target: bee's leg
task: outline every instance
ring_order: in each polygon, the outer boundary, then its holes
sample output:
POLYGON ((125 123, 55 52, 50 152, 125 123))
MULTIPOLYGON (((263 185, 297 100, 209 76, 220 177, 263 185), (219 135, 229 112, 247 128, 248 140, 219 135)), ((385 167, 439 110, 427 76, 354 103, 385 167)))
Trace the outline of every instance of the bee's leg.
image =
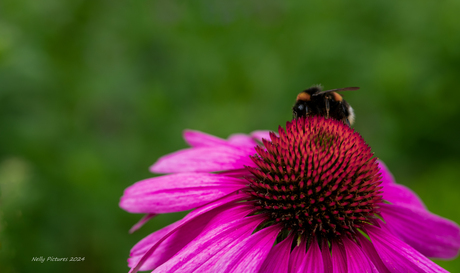
POLYGON ((324 96, 325 100, 326 114, 326 118, 329 118, 329 113, 330 107, 329 100, 327 96, 324 96))

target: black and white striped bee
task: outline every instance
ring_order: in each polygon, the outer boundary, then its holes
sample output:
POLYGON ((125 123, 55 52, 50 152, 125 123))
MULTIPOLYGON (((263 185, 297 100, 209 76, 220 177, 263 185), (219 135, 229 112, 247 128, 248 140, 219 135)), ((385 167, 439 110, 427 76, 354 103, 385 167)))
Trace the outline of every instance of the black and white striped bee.
POLYGON ((303 91, 297 95, 296 102, 293 108, 293 117, 297 118, 309 116, 323 116, 327 118, 330 117, 343 122, 349 126, 353 124, 355 118, 353 108, 336 92, 351 90, 358 90, 360 87, 349 87, 322 91, 321 86, 313 86, 303 91))

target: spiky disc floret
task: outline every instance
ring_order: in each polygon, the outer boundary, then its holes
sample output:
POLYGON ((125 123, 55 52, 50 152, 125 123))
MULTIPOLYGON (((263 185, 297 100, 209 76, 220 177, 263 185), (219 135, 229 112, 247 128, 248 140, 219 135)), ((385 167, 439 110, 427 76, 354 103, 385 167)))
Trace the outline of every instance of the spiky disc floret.
POLYGON ((271 141, 263 140, 264 147, 256 147, 257 154, 251 158, 259 168, 247 167, 254 177, 248 179, 251 184, 251 193, 257 201, 259 212, 267 214, 270 221, 283 223, 287 229, 306 234, 314 234, 327 238, 333 238, 346 234, 353 235, 362 225, 371 224, 373 220, 379 213, 379 204, 382 200, 381 185, 378 165, 369 146, 365 142, 359 134, 342 122, 321 117, 306 117, 287 122, 285 131, 280 125, 278 137, 274 133, 270 134, 271 141))

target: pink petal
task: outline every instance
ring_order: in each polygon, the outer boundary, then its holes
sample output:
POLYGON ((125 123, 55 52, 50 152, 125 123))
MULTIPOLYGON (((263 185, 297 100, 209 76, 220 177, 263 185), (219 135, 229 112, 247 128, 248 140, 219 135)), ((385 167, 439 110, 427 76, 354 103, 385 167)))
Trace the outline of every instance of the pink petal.
POLYGON ((383 217, 390 229, 395 232, 398 237, 424 255, 430 257, 434 257, 447 259, 456 257, 460 248, 460 228, 456 223, 431 213, 423 209, 412 206, 382 204, 380 209, 383 217))
POLYGON ((228 142, 232 145, 238 147, 254 148, 254 147, 258 145, 258 143, 253 140, 250 136, 243 134, 233 134, 228 138, 228 142))
POLYGON ((322 254, 315 236, 313 236, 308 250, 304 260, 305 268, 305 272, 319 273, 323 273, 324 271, 324 266, 322 256, 322 254))
POLYGON ((244 168, 244 165, 256 167, 256 166, 248 156, 253 154, 250 149, 244 149, 228 146, 215 146, 211 147, 200 147, 181 150, 162 157, 150 168, 150 171, 156 173, 172 173, 195 172, 213 172, 240 169, 244 168))
POLYGON ((147 247, 143 253, 136 257, 136 262, 132 261, 130 264, 135 266, 131 268, 130 273, 138 272, 142 265, 155 256, 161 255, 161 259, 153 264, 157 266, 165 262, 174 255, 187 244, 196 237, 195 232, 201 232, 204 226, 208 224, 210 220, 220 213, 234 206, 235 206, 234 201, 241 201, 247 198, 246 194, 231 194, 197 209, 191 212, 167 233, 158 240, 159 241, 151 240, 152 245, 147 247))
POLYGON ((322 240, 322 256, 324 268, 324 272, 327 273, 333 273, 333 269, 331 253, 329 247, 327 240, 322 240))
POLYGON ((301 239, 300 245, 296 245, 293 250, 290 256, 289 265, 289 273, 299 273, 304 272, 305 265, 304 260, 304 259, 306 255, 306 244, 307 240, 303 239, 302 241, 301 239))
POLYGON ((190 146, 195 147, 202 147, 225 146, 229 146, 250 148, 254 148, 257 144, 252 137, 244 134, 234 134, 229 137, 228 140, 222 139, 199 131, 189 130, 185 130, 183 134, 184 139, 190 146))
POLYGON ((383 199, 394 204, 401 204, 419 207, 420 208, 425 208, 425 206, 419 197, 413 191, 406 187, 402 185, 396 184, 393 175, 389 171, 385 164, 382 161, 378 160, 379 167, 381 171, 382 178, 383 192, 383 199))
POLYGON ((383 192, 383 196, 384 200, 388 201, 394 204, 402 204, 414 206, 421 208, 425 208, 425 206, 419 197, 413 191, 406 187, 402 185, 396 184, 393 176, 390 172, 386 166, 382 161, 378 160, 378 162, 382 177, 383 192))
POLYGON ((250 134, 251 137, 256 140, 262 143, 262 139, 271 140, 271 139, 269 135, 270 131, 269 131, 263 130, 265 131, 255 131, 250 134))
POLYGON ((366 255, 360 248, 357 244, 346 237, 343 238, 344 247, 345 247, 348 272, 351 273, 369 272, 370 273, 374 272, 375 273, 380 273, 374 265, 366 255))
POLYGON ((378 160, 377 161, 377 162, 379 166, 381 175, 382 175, 382 185, 388 185, 395 184, 395 180, 393 176, 386 166, 382 161, 378 160))
POLYGON ((419 197, 411 190, 403 185, 395 184, 385 184, 383 187, 383 199, 393 204, 397 204, 409 206, 414 206, 421 209, 427 209, 419 197))
POLYGON ((155 217, 158 214, 154 214, 151 213, 147 214, 137 223, 129 230, 129 233, 133 233, 139 229, 147 222, 151 219, 155 217))
POLYGON ((357 237, 360 244, 361 244, 362 250, 372 262, 376 267, 379 273, 390 273, 390 272, 384 264, 381 259, 377 252, 372 244, 367 238, 360 234, 359 233, 357 237))
POLYGON ((192 209, 210 202, 237 190, 246 187, 247 181, 218 174, 196 173, 187 173, 183 174, 178 174, 168 175, 147 179, 136 183, 125 190, 120 202, 120 207, 132 213, 167 213, 187 210, 192 209))
POLYGON ((398 273, 401 272, 418 272, 422 273, 429 272, 438 273, 447 271, 441 268, 411 247, 398 239, 391 234, 379 228, 368 225, 365 229, 377 251, 378 254, 390 272, 398 273))
POLYGON ((165 272, 208 272, 215 263, 209 263, 209 261, 216 257, 222 256, 221 250, 237 243, 251 234, 256 227, 265 219, 259 215, 248 217, 244 217, 249 213, 253 211, 253 206, 241 203, 223 212, 212 220, 199 236, 182 249, 172 258, 155 270, 156 273, 165 272))
POLYGON ((209 147, 223 145, 228 145, 228 143, 226 140, 204 133, 199 131, 191 130, 186 130, 183 132, 183 136, 185 140, 190 146, 195 147, 209 147))
POLYGON ((288 273, 289 259, 292 243, 294 236, 291 235, 271 249, 260 271, 266 273, 288 273))
POLYGON ((263 229, 251 235, 226 252, 213 268, 214 272, 258 272, 271 249, 278 234, 282 227, 278 225, 274 225, 263 229))
POLYGON ((136 195, 143 194, 146 192, 155 192, 163 190, 180 189, 203 187, 210 187, 217 186, 222 187, 226 185, 238 186, 245 185, 248 183, 247 181, 221 174, 203 173, 181 173, 177 174, 164 175, 157 177, 145 179, 136 183, 129 187, 124 192, 125 195, 136 195))
POLYGON ((348 272, 347 269, 347 257, 346 252, 344 246, 338 243, 334 240, 333 242, 332 240, 332 255, 333 273, 343 273, 348 272))

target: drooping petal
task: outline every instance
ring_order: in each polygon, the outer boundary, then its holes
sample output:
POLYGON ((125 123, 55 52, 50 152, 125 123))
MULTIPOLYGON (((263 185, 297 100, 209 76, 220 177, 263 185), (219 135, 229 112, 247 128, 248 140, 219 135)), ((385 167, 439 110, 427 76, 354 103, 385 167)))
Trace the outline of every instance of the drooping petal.
POLYGON ((324 270, 324 266, 321 251, 315 236, 312 236, 310 246, 305 257, 304 261, 305 267, 305 271, 303 272, 321 273, 325 272, 324 270))
MULTIPOLYGON (((184 223, 183 219, 180 221, 176 222, 171 225, 151 234, 139 242, 131 251, 131 256, 128 260, 128 265, 133 268, 138 265, 152 246, 164 239, 155 251, 155 252, 149 255, 142 263, 138 270, 151 270, 166 262, 191 241, 197 237, 208 223, 208 221, 191 221, 185 224, 186 229, 188 230, 179 232, 174 230, 184 223), (165 238, 169 233, 173 233, 170 237, 165 238)), ((216 216, 220 211, 216 211, 207 213, 207 217, 211 219, 216 216)))
POLYGON ((195 172, 213 172, 238 169, 242 169, 245 165, 250 166, 256 166, 249 157, 252 153, 250 149, 242 149, 230 146, 216 146, 214 147, 200 147, 185 149, 173 153, 162 157, 153 165, 151 166, 150 171, 156 173, 172 173, 195 172))
POLYGON ((343 240, 347 258, 347 267, 349 273, 359 273, 363 272, 374 273, 379 273, 379 272, 372 262, 367 256, 360 248, 357 244, 346 237, 344 237, 343 240))
POLYGON ((165 272, 208 272, 215 263, 209 263, 210 260, 223 255, 221 249, 234 245, 251 234, 254 229, 265 219, 259 215, 248 217, 244 217, 253 210, 253 206, 239 202, 236 206, 224 211, 213 219, 197 238, 192 241, 186 246, 180 250, 177 254, 159 267, 154 272, 156 273, 165 272))
POLYGON ((232 248, 228 250, 216 264, 211 272, 258 272, 260 269, 270 251, 277 236, 282 227, 278 225, 274 225, 263 229, 253 234, 242 241, 232 248))
POLYGON ((130 273, 138 272, 139 268, 144 268, 143 265, 154 257, 158 260, 154 264, 153 268, 165 262, 197 236, 203 229, 215 216, 228 209, 235 206, 234 202, 244 200, 247 196, 244 194, 232 194, 198 208, 189 213, 180 223, 163 236, 157 241, 152 241, 151 246, 146 247, 143 252, 136 257, 136 261, 132 261, 132 266, 130 273), (161 256, 159 259, 157 255, 161 256))
POLYGON ((327 240, 322 240, 322 245, 321 249, 323 262, 324 268, 324 272, 327 273, 333 273, 333 267, 331 253, 327 240))
POLYGON ((225 140, 209 134, 204 133, 199 131, 191 130, 184 130, 183 135, 183 136, 185 140, 190 146, 195 147, 209 147, 223 145, 228 145, 228 142, 225 140))
POLYGON ((271 249, 264 263, 261 268, 260 272, 267 273, 287 273, 289 265, 289 258, 291 250, 292 242, 294 237, 292 234, 271 249))
POLYGON ((362 251, 366 254, 375 266, 377 269, 379 273, 390 273, 390 272, 387 268, 382 261, 375 248, 372 244, 367 238, 360 234, 358 234, 357 238, 361 246, 362 251))
POLYGON ((397 273, 402 272, 445 273, 446 271, 405 243, 401 241, 388 232, 376 227, 368 225, 365 228, 366 233, 368 234, 378 254, 385 265, 389 270, 391 272, 397 273))
POLYGON ((306 239, 302 239, 299 246, 296 244, 290 256, 289 263, 289 273, 299 273, 304 272, 305 265, 304 261, 306 254, 306 245, 307 241, 306 239))
POLYGON ((127 188, 120 202, 120 207, 132 213, 166 213, 182 211, 192 209, 210 202, 246 186, 246 181, 218 174, 196 173, 179 174, 167 175, 148 179, 138 182, 127 188))
POLYGON ((147 214, 129 230, 129 233, 133 233, 139 229, 147 222, 151 219, 155 217, 158 214, 149 213, 147 214))
POLYGON ((380 173, 382 176, 382 185, 394 184, 396 183, 394 178, 393 176, 387 167, 382 161, 378 160, 377 161, 380 169, 380 173))
POLYGON ((408 206, 383 204, 381 210, 382 215, 390 229, 395 232, 398 237, 424 255, 430 257, 434 257, 447 259, 456 257, 460 248, 460 227, 454 222, 431 213, 423 209, 408 206))
POLYGON ((347 257, 346 252, 344 246, 338 243, 334 240, 333 242, 332 240, 332 255, 333 273, 344 273, 348 272, 347 269, 347 257))
POLYGON ((163 237, 172 230, 179 226, 183 220, 184 219, 181 219, 167 226, 152 233, 140 241, 132 248, 130 252, 131 256, 143 253, 153 244, 160 240, 163 237))
POLYGON ((423 209, 427 209, 423 203, 419 197, 413 191, 406 187, 402 185, 396 184, 385 184, 383 187, 383 199, 393 204, 399 204, 409 206, 414 206, 423 209))
MULTIPOLYGON (((188 236, 188 239, 182 237, 177 234, 167 239, 158 249, 156 255, 152 255, 140 268, 140 270, 150 270, 156 267, 174 255, 184 243, 191 241, 196 235, 193 231, 201 232, 202 228, 208 223, 206 222, 197 223, 193 226, 191 233, 181 234, 188 236), (181 242, 177 246, 176 242, 181 242)), ((128 265, 130 268, 135 267, 144 254, 156 243, 160 240, 167 234, 179 226, 184 221, 182 219, 161 229, 147 236, 137 243, 131 250, 130 257, 128 260, 128 265)))

